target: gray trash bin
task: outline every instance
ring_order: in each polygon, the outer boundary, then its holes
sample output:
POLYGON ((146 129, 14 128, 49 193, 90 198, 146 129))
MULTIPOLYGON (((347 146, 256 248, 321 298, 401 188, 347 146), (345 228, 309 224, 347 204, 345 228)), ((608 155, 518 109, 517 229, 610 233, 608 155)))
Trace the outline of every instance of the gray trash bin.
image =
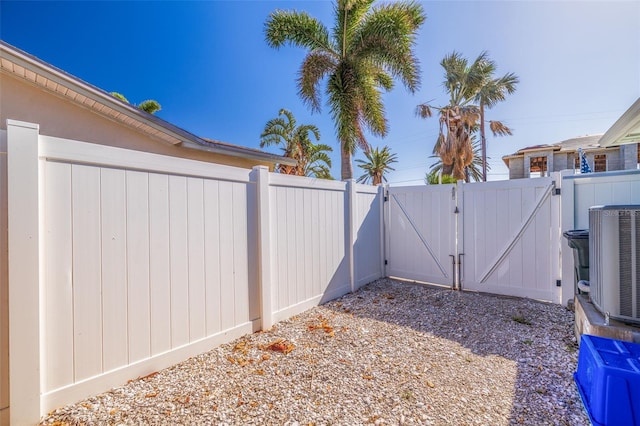
POLYGON ((580 293, 577 285, 579 281, 589 281, 589 229, 585 230, 570 230, 563 233, 564 237, 567 238, 569 247, 573 249, 574 264, 575 270, 575 285, 576 293, 580 293))

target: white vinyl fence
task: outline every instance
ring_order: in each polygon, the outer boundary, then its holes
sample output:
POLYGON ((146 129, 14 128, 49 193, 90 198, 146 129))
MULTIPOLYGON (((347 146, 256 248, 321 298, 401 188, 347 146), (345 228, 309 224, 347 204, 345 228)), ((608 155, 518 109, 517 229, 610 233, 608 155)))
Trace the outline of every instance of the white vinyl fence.
POLYGON ((0 130, 0 199, 8 201, 0 213, 0 423, 33 424, 48 411, 176 363, 245 334, 270 327, 276 322, 342 295, 385 275, 465 289, 542 299, 565 304, 573 295, 573 259, 560 231, 588 227, 588 209, 591 205, 640 203, 640 171, 569 176, 469 184, 391 188, 279 175, 259 166, 249 170, 39 135, 39 125, 8 120, 6 132, 0 130))
POLYGON ((121 149, 39 135, 38 125, 8 120, 9 327, 10 375, 4 373, 0 395, 10 406, 11 423, 32 424, 50 410, 168 366, 260 328, 270 328, 273 323, 341 295, 382 276, 382 191, 369 186, 278 175, 261 166, 250 170, 121 149))

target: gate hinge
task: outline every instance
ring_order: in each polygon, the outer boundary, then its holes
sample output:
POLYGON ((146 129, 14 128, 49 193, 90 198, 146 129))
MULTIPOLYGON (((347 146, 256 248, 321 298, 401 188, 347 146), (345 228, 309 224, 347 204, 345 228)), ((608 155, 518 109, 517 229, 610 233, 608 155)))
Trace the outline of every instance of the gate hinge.
POLYGON ((562 285, 561 280, 556 280, 556 285, 557 287, 561 287, 562 285))
POLYGON ((388 262, 385 258, 384 263, 386 266, 388 263, 388 262))
POLYGON ((552 181, 552 187, 553 185, 552 191, 552 195, 561 195, 561 188, 557 188, 556 186, 556 182, 554 181, 552 181))

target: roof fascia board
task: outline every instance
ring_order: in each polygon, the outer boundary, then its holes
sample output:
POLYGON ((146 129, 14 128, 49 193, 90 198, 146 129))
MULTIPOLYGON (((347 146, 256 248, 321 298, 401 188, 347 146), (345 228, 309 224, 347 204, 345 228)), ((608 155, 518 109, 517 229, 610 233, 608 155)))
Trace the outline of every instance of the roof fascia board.
POLYGON ((614 145, 637 142, 637 140, 628 140, 627 138, 634 128, 640 128, 640 98, 638 98, 631 106, 605 133, 599 141, 600 146, 604 147, 614 145))
POLYGON ((36 74, 40 75, 81 95, 91 99, 152 128, 169 135, 173 139, 177 139, 176 144, 219 154, 247 159, 274 162, 285 164, 298 164, 294 161, 275 154, 250 152, 241 147, 227 146, 215 146, 192 134, 159 118, 149 114, 123 102, 104 91, 81 80, 33 56, 23 52, 0 39, 0 57, 36 74))
POLYGON ((518 151, 519 155, 523 155, 526 153, 543 152, 545 151, 556 152, 558 149, 551 147, 546 147, 542 148, 524 149, 518 151))
POLYGON ((161 124, 157 123, 158 119, 153 117, 146 117, 147 114, 135 107, 127 104, 112 96, 106 92, 76 78, 63 71, 43 62, 36 58, 18 51, 10 48, 3 43, 0 43, 0 49, 1 57, 10 61, 17 65, 46 78, 75 92, 111 108, 116 111, 138 121, 143 121, 152 128, 167 133, 174 133, 174 137, 181 140, 185 140, 184 136, 180 137, 175 131, 169 127, 175 127, 166 122, 161 124))
MULTIPOLYGON (((230 146, 226 146, 222 147, 218 146, 213 143, 209 143, 205 145, 201 145, 190 141, 185 141, 180 144, 185 148, 209 152, 223 155, 240 157, 247 154, 242 152, 242 148, 238 148, 230 146)), ((254 153, 251 159, 257 159, 275 163, 289 165, 293 166, 297 165, 297 161, 291 158, 280 156, 275 154, 263 153, 254 153)))

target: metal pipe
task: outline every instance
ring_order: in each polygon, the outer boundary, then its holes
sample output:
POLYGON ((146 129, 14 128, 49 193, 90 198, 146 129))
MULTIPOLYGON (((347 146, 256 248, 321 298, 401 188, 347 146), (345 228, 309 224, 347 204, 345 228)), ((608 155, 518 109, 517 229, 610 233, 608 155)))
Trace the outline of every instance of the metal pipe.
POLYGON ((455 255, 449 255, 452 259, 452 289, 455 290, 456 290, 456 259, 455 255))
POLYGON ((464 256, 464 253, 459 253, 458 256, 458 265, 457 284, 457 290, 462 290, 461 281, 462 283, 462 256, 464 256))

